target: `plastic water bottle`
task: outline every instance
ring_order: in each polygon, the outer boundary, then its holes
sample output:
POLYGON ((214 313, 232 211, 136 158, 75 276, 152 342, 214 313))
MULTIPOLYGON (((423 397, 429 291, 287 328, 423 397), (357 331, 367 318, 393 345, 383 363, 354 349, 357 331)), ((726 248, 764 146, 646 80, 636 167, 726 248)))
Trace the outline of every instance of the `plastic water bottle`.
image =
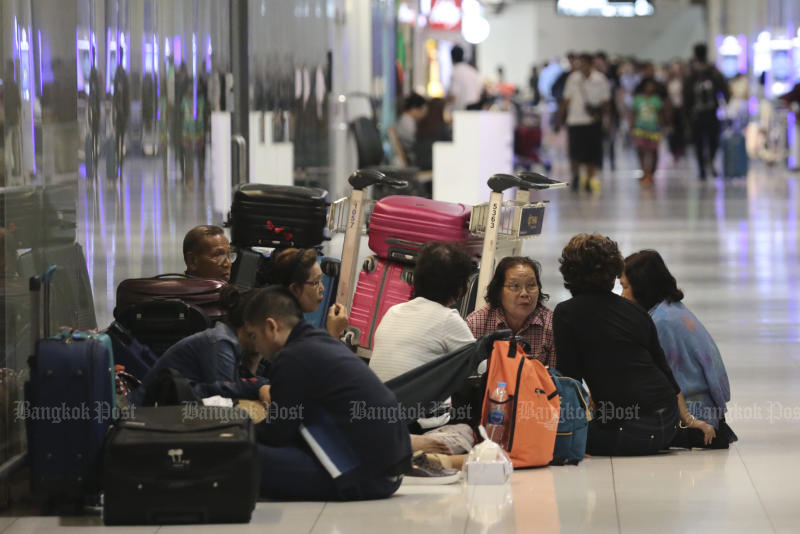
POLYGON ((489 402, 487 416, 484 425, 489 438, 503 448, 506 449, 508 444, 511 412, 511 404, 508 400, 508 396, 505 382, 498 382, 497 388, 493 390, 489 397, 489 402))

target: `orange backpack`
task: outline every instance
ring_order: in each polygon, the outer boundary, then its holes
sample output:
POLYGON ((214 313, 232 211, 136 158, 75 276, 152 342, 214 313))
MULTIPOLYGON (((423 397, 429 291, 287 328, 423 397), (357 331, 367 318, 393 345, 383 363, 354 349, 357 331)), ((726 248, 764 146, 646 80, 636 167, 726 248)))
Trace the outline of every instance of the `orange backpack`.
POLYGON ((506 390, 512 402, 511 426, 509 431, 508 452, 515 468, 541 466, 547 466, 552 460, 560 412, 560 399, 552 378, 543 364, 527 354, 513 341, 495 341, 487 372, 487 387, 484 396, 481 421, 485 420, 488 411, 489 397, 493 385, 502 382, 506 382, 506 390))

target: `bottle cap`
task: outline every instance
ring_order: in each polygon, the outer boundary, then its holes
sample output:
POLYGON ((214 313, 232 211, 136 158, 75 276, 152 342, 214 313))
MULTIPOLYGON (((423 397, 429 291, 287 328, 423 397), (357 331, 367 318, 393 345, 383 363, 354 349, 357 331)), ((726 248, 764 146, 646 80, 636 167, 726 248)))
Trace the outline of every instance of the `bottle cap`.
POLYGON ((506 382, 498 382, 498 387, 506 387, 506 382))

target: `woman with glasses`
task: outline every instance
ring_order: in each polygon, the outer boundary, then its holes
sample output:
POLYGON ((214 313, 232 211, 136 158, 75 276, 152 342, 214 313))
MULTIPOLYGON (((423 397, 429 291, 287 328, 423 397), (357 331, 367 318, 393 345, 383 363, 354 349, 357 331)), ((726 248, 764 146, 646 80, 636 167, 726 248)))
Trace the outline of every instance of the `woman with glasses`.
MULTIPOLYGON (((317 310, 324 298, 323 273, 317 260, 319 255, 316 249, 307 249, 287 248, 276 255, 272 262, 268 277, 270 283, 283 285, 288 288, 298 301, 303 313, 310 313, 317 310)), ((345 307, 338 303, 334 303, 329 309, 326 326, 328 332, 334 337, 338 339, 347 327, 349 318, 345 307)))
POLYGON ((467 316, 467 323, 473 335, 477 338, 498 330, 511 329, 514 335, 523 339, 529 346, 527 352, 545 365, 556 368, 556 352, 553 334, 552 311, 542 304, 550 297, 541 290, 540 263, 526 257, 505 257, 498 265, 487 289, 487 305, 467 316))

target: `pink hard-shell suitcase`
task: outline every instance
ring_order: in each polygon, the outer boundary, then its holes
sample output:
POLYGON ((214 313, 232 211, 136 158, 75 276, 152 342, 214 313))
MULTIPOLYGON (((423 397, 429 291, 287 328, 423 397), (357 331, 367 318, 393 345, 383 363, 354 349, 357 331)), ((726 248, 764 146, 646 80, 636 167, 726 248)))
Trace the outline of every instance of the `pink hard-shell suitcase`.
POLYGON ((462 204, 438 201, 413 196, 396 195, 383 198, 376 203, 369 221, 369 247, 379 257, 397 261, 413 263, 420 248, 428 241, 464 243, 467 254, 471 257, 478 256, 482 249, 482 238, 471 236, 468 230, 471 206, 462 204))
POLYGON ((359 354, 368 358, 373 347, 375 331, 387 310, 394 305, 409 301, 413 291, 413 267, 371 256, 364 261, 364 267, 359 274, 358 281, 350 312, 350 316, 348 331, 351 338, 349 342, 358 346, 359 354))

